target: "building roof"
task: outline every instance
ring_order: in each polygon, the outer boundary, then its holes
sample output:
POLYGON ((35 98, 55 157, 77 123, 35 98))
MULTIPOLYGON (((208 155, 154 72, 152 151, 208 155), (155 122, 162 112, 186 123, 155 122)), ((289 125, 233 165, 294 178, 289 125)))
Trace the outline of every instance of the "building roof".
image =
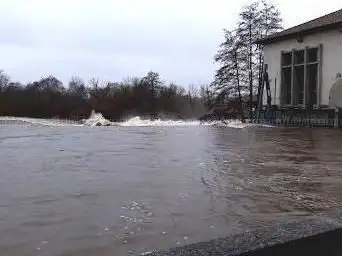
POLYGON ((342 9, 326 15, 307 22, 296 26, 271 35, 264 38, 258 41, 258 43, 263 44, 268 44, 287 39, 296 37, 300 38, 302 36, 310 34, 329 30, 338 28, 342 28, 342 9))

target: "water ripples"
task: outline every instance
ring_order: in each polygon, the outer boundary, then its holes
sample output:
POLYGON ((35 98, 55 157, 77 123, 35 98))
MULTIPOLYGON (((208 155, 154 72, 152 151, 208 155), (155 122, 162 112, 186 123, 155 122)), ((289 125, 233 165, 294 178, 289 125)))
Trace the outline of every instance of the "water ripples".
POLYGON ((342 207, 342 175, 340 171, 342 146, 335 138, 340 135, 339 131, 291 129, 273 129, 258 127, 246 129, 232 129, 225 127, 119 127, 115 130, 95 129, 90 130, 85 127, 40 127, 12 126, 2 138, 0 164, 2 175, 0 182, 0 245, 0 255, 21 255, 26 252, 54 255, 112 255, 126 255, 197 242, 270 225, 284 221, 296 220, 306 216, 324 215, 332 209, 342 207))

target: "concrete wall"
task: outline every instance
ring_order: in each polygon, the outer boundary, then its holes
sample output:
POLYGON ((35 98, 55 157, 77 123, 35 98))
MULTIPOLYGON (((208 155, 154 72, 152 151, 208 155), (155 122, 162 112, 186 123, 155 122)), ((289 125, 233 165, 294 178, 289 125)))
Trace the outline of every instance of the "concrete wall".
MULTIPOLYGON (((277 42, 272 44, 266 45, 264 49, 265 57, 265 64, 268 64, 268 69, 270 81, 272 101, 272 104, 278 105, 280 104, 281 80, 281 51, 290 51, 293 49, 303 49, 306 47, 318 47, 321 43, 323 47, 322 56, 322 81, 320 93, 320 105, 329 105, 329 93, 330 89, 336 80, 336 73, 342 73, 342 34, 339 30, 335 30, 307 36, 303 38, 303 42, 299 42, 295 39, 277 42), (275 87, 275 80, 276 82, 276 90, 275 87)), ((263 101, 266 105, 266 93, 264 90, 264 96, 263 101)))

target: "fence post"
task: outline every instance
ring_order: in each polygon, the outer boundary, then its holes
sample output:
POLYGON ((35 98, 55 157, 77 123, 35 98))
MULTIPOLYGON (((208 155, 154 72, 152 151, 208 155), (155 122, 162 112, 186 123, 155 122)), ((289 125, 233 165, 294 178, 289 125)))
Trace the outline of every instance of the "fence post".
POLYGON ((334 126, 334 128, 338 128, 339 126, 339 108, 336 108, 335 111, 334 126))

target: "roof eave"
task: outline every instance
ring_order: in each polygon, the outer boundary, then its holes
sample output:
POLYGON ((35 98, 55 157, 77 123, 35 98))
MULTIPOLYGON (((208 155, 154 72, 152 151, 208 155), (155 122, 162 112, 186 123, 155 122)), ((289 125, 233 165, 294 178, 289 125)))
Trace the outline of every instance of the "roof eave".
POLYGON ((333 23, 326 25, 305 30, 299 32, 282 35, 277 36, 277 34, 273 35, 270 36, 256 41, 257 44, 260 44, 265 45, 275 43, 277 42, 295 38, 301 38, 301 37, 316 33, 333 30, 336 29, 341 29, 342 27, 342 21, 334 23, 333 23))

